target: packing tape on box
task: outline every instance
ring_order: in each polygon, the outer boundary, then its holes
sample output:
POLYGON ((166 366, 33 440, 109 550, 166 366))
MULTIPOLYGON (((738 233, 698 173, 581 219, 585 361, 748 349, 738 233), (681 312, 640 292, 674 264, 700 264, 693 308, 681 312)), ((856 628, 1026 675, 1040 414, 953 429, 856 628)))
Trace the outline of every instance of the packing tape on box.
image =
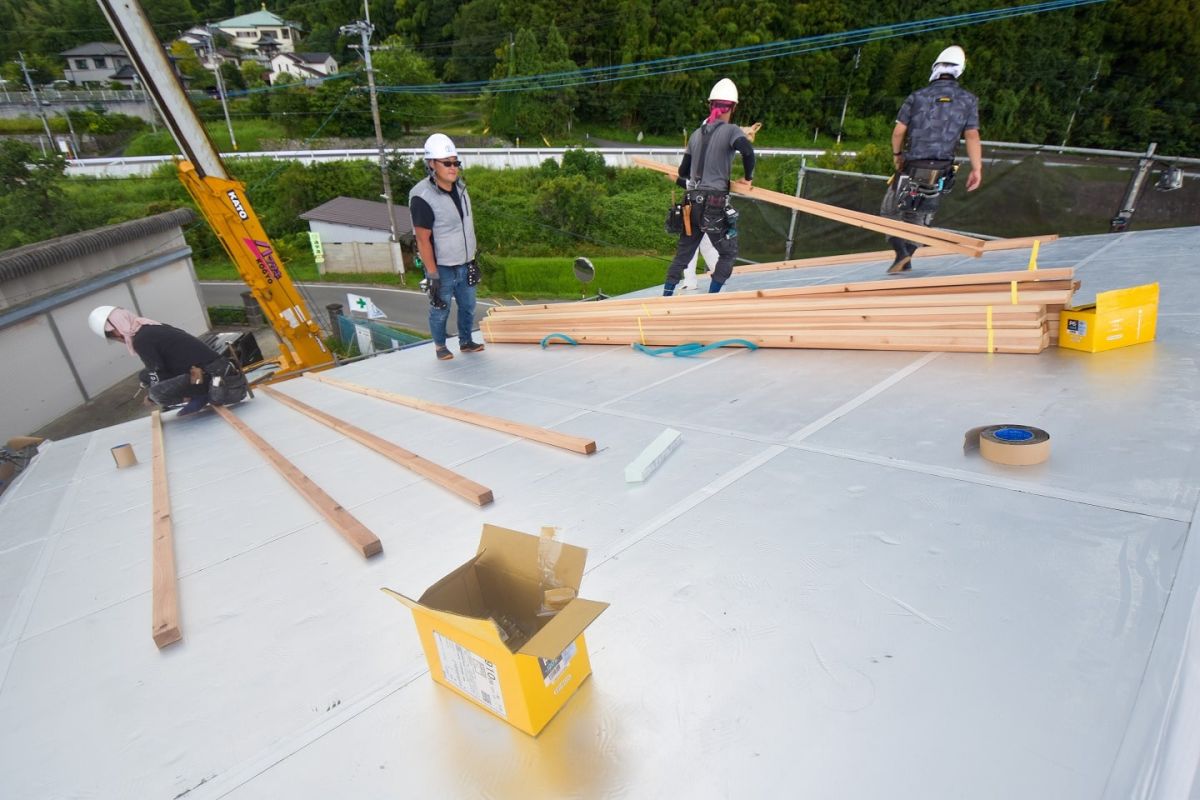
POLYGON ((1021 466, 1033 465, 1045 462, 1050 454, 1050 434, 1043 430, 1035 427, 1016 424, 997 424, 970 429, 965 436, 964 451, 978 447, 983 457, 992 462, 1008 465, 1021 466))

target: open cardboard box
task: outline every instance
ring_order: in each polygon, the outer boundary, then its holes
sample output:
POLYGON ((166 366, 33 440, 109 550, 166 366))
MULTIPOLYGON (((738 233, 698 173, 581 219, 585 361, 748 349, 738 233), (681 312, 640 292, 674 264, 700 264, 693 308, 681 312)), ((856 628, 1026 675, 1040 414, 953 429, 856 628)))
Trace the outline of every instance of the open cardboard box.
POLYGON ((438 682, 531 735, 537 735, 591 673, 583 632, 609 605, 576 596, 554 613, 541 615, 546 590, 551 587, 570 589, 577 595, 586 560, 586 550, 554 540, 484 524, 476 556, 429 587, 416 601, 387 588, 383 590, 411 609, 432 676, 438 682))
POLYGON ((1094 303, 1083 306, 1067 308, 1060 313, 1059 347, 1080 350, 1093 353, 1150 341, 1155 339, 1160 285, 1154 283, 1098 293, 1094 303))

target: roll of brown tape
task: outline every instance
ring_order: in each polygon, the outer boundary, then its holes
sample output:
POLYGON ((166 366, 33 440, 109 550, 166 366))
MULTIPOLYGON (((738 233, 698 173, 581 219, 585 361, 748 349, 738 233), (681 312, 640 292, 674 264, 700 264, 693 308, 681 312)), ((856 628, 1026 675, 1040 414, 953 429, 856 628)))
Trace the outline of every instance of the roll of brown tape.
POLYGON ((136 465, 138 461, 130 444, 123 444, 110 448, 118 469, 124 468, 136 465))
POLYGON ((1045 462, 1050 454, 1050 435, 1042 429, 1023 425, 1009 424, 984 426, 979 432, 979 445, 981 454, 989 461, 1006 465, 1027 466, 1045 462))

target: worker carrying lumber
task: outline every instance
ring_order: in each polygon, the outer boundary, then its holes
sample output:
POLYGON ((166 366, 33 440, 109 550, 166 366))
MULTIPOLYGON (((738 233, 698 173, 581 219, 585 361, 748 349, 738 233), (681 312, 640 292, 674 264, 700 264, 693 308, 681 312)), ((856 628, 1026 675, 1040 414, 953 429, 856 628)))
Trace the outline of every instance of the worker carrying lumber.
MULTIPOLYGON (((965 68, 965 52, 956 44, 943 50, 933 63, 928 85, 910 94, 900 108, 891 139, 895 171, 882 203, 881 216, 930 227, 942 196, 951 190, 955 177, 954 153, 960 138, 964 138, 971 169, 966 185, 968 193, 978 188, 982 181, 982 149, 979 131, 978 98, 958 85, 958 80, 965 68)), ((911 260, 919 245, 895 236, 887 239, 897 255, 887 272, 895 273, 911 269, 911 260)))
POLYGON ((409 207, 419 256, 423 262, 431 298, 429 324, 435 347, 435 355, 440 360, 451 360, 453 355, 446 345, 447 331, 451 300, 456 301, 459 351, 469 353, 484 351, 485 345, 472 340, 477 285, 481 273, 476 263, 477 247, 471 204, 461 172, 463 165, 452 140, 443 133, 435 133, 426 140, 423 151, 428 178, 418 182, 409 193, 409 207))
POLYGON ((178 416, 186 416, 198 412, 208 405, 228 405, 242 400, 247 394, 247 381, 236 365, 194 336, 180 329, 140 316, 126 309, 112 306, 99 306, 89 313, 88 324, 93 332, 106 340, 123 342, 131 355, 139 357, 146 367, 139 373, 142 386, 148 389, 149 400, 165 408, 183 404, 178 416))
POLYGON ((727 77, 714 84, 709 96, 710 112, 707 119, 691 135, 679 169, 678 183, 686 189, 685 201, 684 230, 680 235, 676 253, 668 269, 664 287, 664 296, 672 296, 703 237, 708 237, 719 255, 709 286, 709 293, 719 292, 729 277, 738 252, 737 213, 729 202, 730 176, 734 152, 740 152, 746 181, 752 182, 755 159, 753 146, 744 129, 730 123, 739 99, 737 86, 727 77))

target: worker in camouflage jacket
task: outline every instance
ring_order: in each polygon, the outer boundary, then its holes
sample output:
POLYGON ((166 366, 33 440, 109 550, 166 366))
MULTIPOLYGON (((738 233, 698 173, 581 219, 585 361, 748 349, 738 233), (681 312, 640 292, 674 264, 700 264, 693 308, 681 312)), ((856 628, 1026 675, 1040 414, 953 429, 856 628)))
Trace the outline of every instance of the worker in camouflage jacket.
MULTIPOLYGON (((891 138, 895 170, 881 207, 881 216, 929 227, 939 206, 941 195, 949 192, 955 181, 954 155, 960 138, 965 140, 971 170, 965 186, 968 192, 976 190, 982 183, 982 147, 980 142, 978 99, 957 83, 965 67, 965 54, 960 46, 951 46, 942 51, 933 63, 928 85, 910 94, 901 106, 891 138)), ((888 273, 908 271, 918 244, 891 235, 887 240, 897 255, 888 273)))

